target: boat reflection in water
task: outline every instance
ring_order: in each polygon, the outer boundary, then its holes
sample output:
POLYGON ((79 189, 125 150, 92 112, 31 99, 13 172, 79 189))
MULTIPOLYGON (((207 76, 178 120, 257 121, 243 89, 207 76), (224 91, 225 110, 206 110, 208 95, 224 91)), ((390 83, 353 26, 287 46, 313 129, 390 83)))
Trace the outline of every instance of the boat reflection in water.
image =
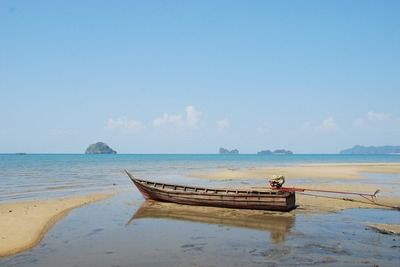
POLYGON ((132 220, 148 218, 161 219, 167 219, 192 222, 222 225, 234 227, 245 228, 270 232, 271 241, 276 244, 285 241, 285 234, 289 232, 295 223, 295 218, 294 214, 283 212, 276 212, 252 210, 233 209, 183 205, 171 203, 160 202, 148 200, 144 202, 128 222, 128 225, 132 220))

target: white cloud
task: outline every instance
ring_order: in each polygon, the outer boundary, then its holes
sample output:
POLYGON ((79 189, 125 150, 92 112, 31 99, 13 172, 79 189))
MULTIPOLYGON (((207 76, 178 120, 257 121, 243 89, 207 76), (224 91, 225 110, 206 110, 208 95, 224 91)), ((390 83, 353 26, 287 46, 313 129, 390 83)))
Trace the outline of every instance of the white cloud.
POLYGON ((157 118, 153 120, 153 126, 156 127, 160 127, 164 125, 169 125, 182 126, 184 123, 183 119, 181 115, 170 115, 166 113, 165 112, 162 116, 157 118))
POLYGON ((200 122, 201 114, 200 112, 196 110, 194 106, 187 106, 185 112, 185 114, 170 115, 167 113, 165 113, 161 116, 153 120, 153 126, 157 128, 159 127, 166 126, 178 127, 183 128, 194 129, 198 128, 199 122, 200 122))
POLYGON ((369 119, 367 120, 376 121, 385 121, 391 119, 391 114, 387 113, 370 111, 368 113, 367 111, 366 117, 369 119))
POLYGON ((110 118, 107 123, 106 127, 108 130, 129 134, 138 132, 144 128, 143 124, 140 122, 135 120, 131 120, 125 117, 121 117, 116 119, 110 118))
POLYGON ((322 121, 321 125, 317 126, 316 129, 318 132, 327 133, 331 133, 336 132, 337 128, 337 126, 333 118, 331 117, 328 118, 322 121))
POLYGON ((355 119, 354 124, 355 127, 360 128, 364 128, 375 127, 379 124, 386 123, 384 122, 389 122, 395 119, 393 115, 388 113, 380 112, 368 111, 363 117, 355 119))
POLYGON ((219 120, 216 122, 218 131, 221 132, 223 132, 229 129, 230 129, 231 125, 229 121, 230 120, 224 119, 220 120, 219 120))
POLYGON ((320 123, 318 124, 312 123, 308 121, 303 123, 302 127, 301 128, 306 131, 310 132, 321 133, 325 134, 332 133, 336 132, 338 127, 337 126, 336 122, 334 121, 333 117, 329 117, 325 119, 320 123))

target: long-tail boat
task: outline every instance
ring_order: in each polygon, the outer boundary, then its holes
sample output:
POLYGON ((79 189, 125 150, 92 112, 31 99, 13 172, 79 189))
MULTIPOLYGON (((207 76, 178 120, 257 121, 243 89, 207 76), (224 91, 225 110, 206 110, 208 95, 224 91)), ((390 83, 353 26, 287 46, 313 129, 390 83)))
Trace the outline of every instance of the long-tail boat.
POLYGON ((296 207, 295 192, 288 192, 270 189, 264 190, 255 190, 233 189, 197 187, 190 186, 169 184, 137 179, 129 172, 125 171, 129 177, 144 197, 145 199, 149 199, 159 201, 190 205, 208 206, 230 208, 264 210, 289 211, 296 207))

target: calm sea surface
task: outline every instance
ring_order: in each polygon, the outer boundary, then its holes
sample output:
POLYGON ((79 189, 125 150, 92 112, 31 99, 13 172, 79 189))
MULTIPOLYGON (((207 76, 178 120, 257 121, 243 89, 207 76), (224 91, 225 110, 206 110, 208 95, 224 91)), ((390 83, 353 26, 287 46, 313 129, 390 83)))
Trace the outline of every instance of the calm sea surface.
POLYGON ((0 154, 0 201, 11 201, 19 199, 28 199, 76 194, 115 188, 125 188, 132 185, 122 170, 127 169, 139 177, 152 179, 193 183, 187 175, 194 172, 212 171, 217 169, 242 168, 276 165, 289 165, 306 163, 387 162, 400 162, 400 155, 271 155, 266 156, 250 155, 160 155, 133 155, 129 154, 111 155, 56 154, 29 154, 25 155, 5 154, 0 154))
MULTIPOLYGON (((307 163, 368 162, 400 162, 400 155, 364 156, 342 155, 298 155, 284 156, 222 155, 4 155, 0 156, 0 202, 76 194, 115 188, 122 189, 121 193, 109 199, 76 209, 55 225, 38 245, 31 249, 10 257, 0 258, 0 266, 36 266, 40 267, 61 266, 138 266, 142 267, 197 266, 397 266, 400 261, 400 236, 380 234, 368 228, 367 223, 391 223, 400 224, 400 212, 392 210, 370 209, 348 210, 336 213, 307 215, 294 211, 288 216, 260 211, 259 218, 256 222, 237 210, 215 212, 208 216, 202 209, 178 205, 171 211, 145 201, 123 172, 125 168, 141 177, 185 183, 211 183, 211 181, 198 180, 188 177, 190 173, 220 169, 307 163)), ((389 175, 391 181, 398 183, 400 175, 389 175)), ((371 174, 373 178, 386 178, 381 175, 371 174)))

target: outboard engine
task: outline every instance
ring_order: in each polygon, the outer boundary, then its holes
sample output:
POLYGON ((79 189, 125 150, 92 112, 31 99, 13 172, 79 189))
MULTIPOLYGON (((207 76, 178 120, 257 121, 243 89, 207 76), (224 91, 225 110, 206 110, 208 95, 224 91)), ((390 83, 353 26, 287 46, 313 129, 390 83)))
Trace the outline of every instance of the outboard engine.
POLYGON ((285 180, 284 176, 280 175, 273 175, 271 179, 270 178, 269 183, 272 189, 280 189, 285 182, 285 180))

